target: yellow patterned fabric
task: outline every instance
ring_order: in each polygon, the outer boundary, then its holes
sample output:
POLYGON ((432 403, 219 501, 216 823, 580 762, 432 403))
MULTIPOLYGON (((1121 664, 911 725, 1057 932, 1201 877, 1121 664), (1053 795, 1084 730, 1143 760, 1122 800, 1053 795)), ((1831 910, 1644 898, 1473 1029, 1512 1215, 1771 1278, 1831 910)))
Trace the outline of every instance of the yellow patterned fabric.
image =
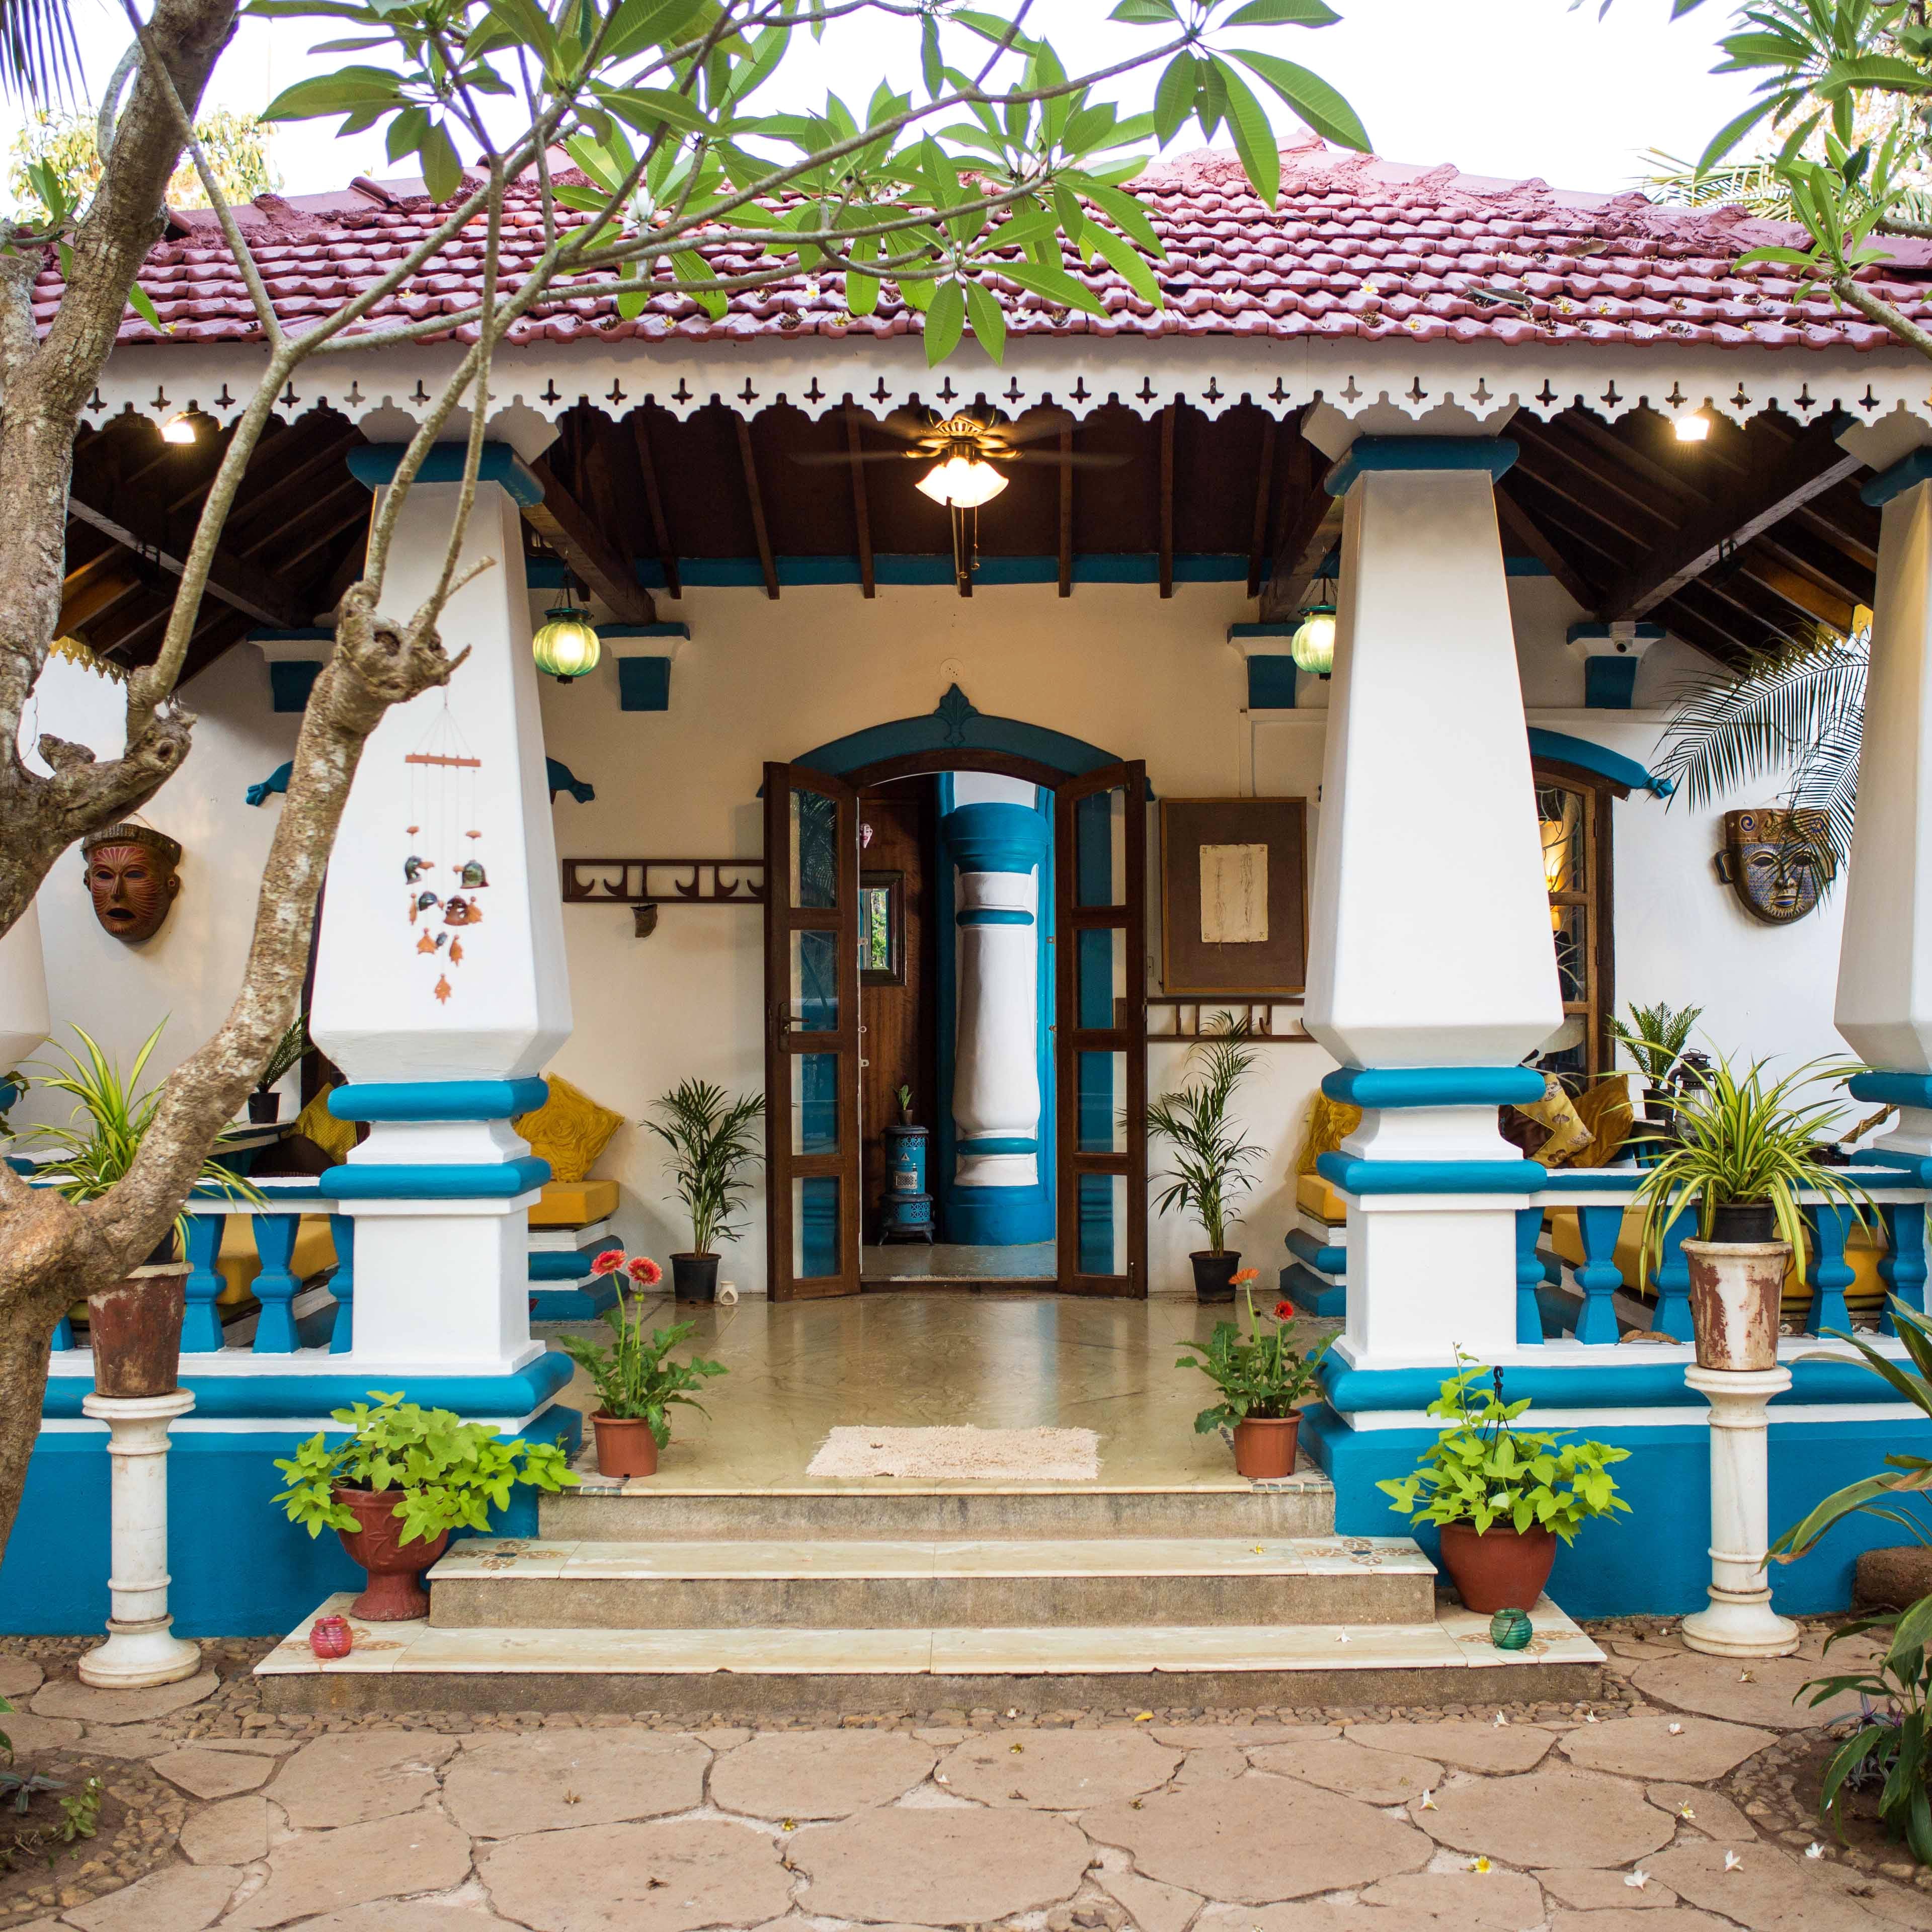
POLYGON ((568 1081, 553 1074, 548 1076, 549 1093, 544 1105, 515 1121, 516 1130, 530 1144, 532 1154, 549 1162, 554 1181, 573 1184, 584 1180, 618 1128, 624 1124, 624 1117, 602 1106, 568 1081))
POLYGON ((1304 1175, 1314 1174, 1320 1154, 1339 1150, 1342 1141, 1361 1124, 1362 1108, 1352 1104, 1333 1101, 1318 1088, 1311 1099, 1301 1144, 1296 1157, 1294 1172, 1304 1175))
POLYGON ((1604 1076, 1590 1083, 1574 1102, 1577 1118, 1593 1136, 1588 1145, 1574 1155, 1568 1165, 1580 1168, 1606 1166, 1618 1156, 1634 1123, 1628 1088, 1628 1076, 1619 1074, 1604 1076))
POLYGON ((301 1112, 294 1124, 294 1131, 306 1137, 338 1162, 345 1161, 356 1144, 356 1125, 352 1122, 338 1119, 328 1112, 328 1096, 335 1090, 334 1083, 322 1088, 301 1112))
POLYGON ((1554 1075, 1546 1077, 1544 1096, 1540 1102, 1517 1108, 1526 1118, 1547 1130, 1548 1138, 1534 1151, 1534 1158, 1546 1167, 1562 1166, 1592 1144, 1592 1132, 1579 1118, 1577 1108, 1559 1080, 1554 1075))

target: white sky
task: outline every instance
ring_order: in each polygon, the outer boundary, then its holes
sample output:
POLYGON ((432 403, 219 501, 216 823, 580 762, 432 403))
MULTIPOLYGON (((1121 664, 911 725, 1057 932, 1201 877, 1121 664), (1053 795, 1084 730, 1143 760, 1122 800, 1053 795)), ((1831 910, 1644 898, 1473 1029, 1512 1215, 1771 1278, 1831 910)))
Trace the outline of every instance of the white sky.
MULTIPOLYGON (((1471 173, 1513 177, 1540 175, 1556 188, 1615 192, 1639 178, 1643 150, 1654 146, 1691 158, 1746 98, 1738 80, 1712 76, 1713 44, 1731 17, 1726 0, 1712 0, 1683 22, 1670 22, 1670 0, 1617 0, 1600 22, 1595 0, 1572 11, 1567 0, 1330 0, 1343 20, 1320 32, 1276 29, 1252 34, 1252 43, 1312 68, 1341 89, 1361 116, 1379 154, 1428 166, 1450 160, 1471 173)), ((247 20, 218 69, 208 100, 242 110, 256 110, 296 78, 367 56, 310 56, 307 50, 348 23, 247 20)), ((908 86, 916 70, 910 47, 882 48, 883 28, 876 20, 857 30, 830 29, 821 47, 803 41, 784 82, 788 106, 819 99, 829 82, 856 106, 885 72, 908 86)), ((377 134, 340 141, 328 122, 308 122, 278 130, 272 154, 287 193, 313 192, 342 184, 355 172, 392 173, 377 134)), ((1118 58, 1151 36, 1106 23, 1112 0, 1036 0, 1031 20, 1072 67, 1118 58)), ((91 87, 99 89, 128 41, 123 12, 110 0, 74 0, 91 87)), ((1115 98, 1144 106, 1153 82, 1135 75, 1115 98)), ((18 112, 0 104, 0 127, 10 146, 18 112)), ((1268 96, 1284 133, 1299 125, 1268 96)))

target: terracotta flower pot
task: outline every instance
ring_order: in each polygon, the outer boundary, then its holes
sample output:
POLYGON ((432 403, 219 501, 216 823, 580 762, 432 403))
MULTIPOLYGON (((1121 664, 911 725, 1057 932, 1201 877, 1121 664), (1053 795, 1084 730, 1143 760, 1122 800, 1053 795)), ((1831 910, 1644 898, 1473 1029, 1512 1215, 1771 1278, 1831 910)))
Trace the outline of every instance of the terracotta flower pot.
POLYGON ((1776 1367, 1783 1283, 1792 1258, 1790 1246, 1783 1241, 1708 1242, 1686 1238, 1682 1246, 1690 1274, 1690 1294, 1696 1364, 1702 1369, 1736 1371, 1764 1371, 1776 1367))
POLYGON ((642 1418, 615 1418, 599 1410, 592 1413, 599 1472, 608 1476, 644 1478, 655 1474, 658 1466, 658 1448, 648 1421, 642 1418))
POLYGON ((369 1622, 413 1620, 428 1616, 430 1600, 418 1578, 441 1557, 449 1540, 448 1532, 431 1540, 401 1543, 404 1525, 394 1513, 401 1492, 393 1489, 380 1492, 340 1486, 332 1492, 334 1501, 357 1516, 360 1528, 338 1532, 346 1552, 368 1573, 368 1587, 350 1606, 351 1614, 369 1622))
POLYGON ((1217 1255, 1210 1251, 1197 1251, 1190 1254, 1198 1303, 1232 1302, 1234 1298, 1233 1277, 1241 1265, 1239 1251, 1228 1251, 1217 1255))
POLYGON ((1237 1474, 1253 1480, 1281 1479, 1293 1474, 1296 1462, 1300 1417, 1298 1412, 1282 1418, 1249 1418, 1236 1424, 1232 1432, 1237 1474))
POLYGON ((177 1389, 188 1264, 172 1262, 138 1267, 122 1281, 88 1298, 89 1341, 92 1349, 95 1394, 124 1400, 171 1394, 177 1389))
POLYGON ((1499 1522, 1480 1534, 1472 1523, 1460 1522, 1441 1526, 1442 1561, 1466 1608, 1485 1616, 1506 1608, 1531 1611, 1546 1586, 1557 1551, 1555 1532, 1541 1527, 1520 1532, 1499 1522))

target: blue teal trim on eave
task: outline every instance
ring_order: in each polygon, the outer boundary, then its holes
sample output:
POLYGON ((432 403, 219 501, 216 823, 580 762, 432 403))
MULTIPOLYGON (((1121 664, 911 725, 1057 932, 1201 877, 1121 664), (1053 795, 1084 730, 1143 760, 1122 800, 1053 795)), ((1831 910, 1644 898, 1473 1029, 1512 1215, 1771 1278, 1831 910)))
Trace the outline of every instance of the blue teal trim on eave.
POLYGON ((633 656, 620 658, 616 661, 620 710, 632 712, 667 712, 669 710, 672 660, 668 656, 633 656))
MULTIPOLYGON (((197 1420, 316 1417, 370 1397, 371 1381, 386 1389, 402 1386, 410 1400, 426 1407, 442 1407, 466 1415, 524 1415, 541 1408, 567 1386, 573 1370, 567 1356, 550 1351, 514 1373, 497 1376, 375 1374, 364 1371, 304 1372, 288 1374, 196 1376, 190 1355, 184 1359, 180 1385, 195 1395, 197 1420)), ((42 1414, 49 1420, 82 1418, 81 1399, 93 1390, 92 1376, 54 1375, 49 1376, 42 1414)))
POLYGON ((674 638, 688 641, 692 635, 688 622, 680 621, 638 624, 611 623, 593 626, 599 639, 606 642, 640 638, 674 638))
MULTIPOLYGON (((536 476, 508 445, 493 442, 484 445, 478 465, 478 480, 498 483, 521 508, 532 508, 543 501, 544 491, 536 476)), ((398 444, 369 444, 349 452, 346 460, 352 475, 371 490, 391 484, 407 446, 398 444)), ((418 470, 416 480, 423 483, 460 482, 464 478, 466 451, 464 444, 440 443, 431 447, 418 470)))
POLYGON ((1318 1156, 1317 1172, 1342 1192, 1354 1195, 1402 1194, 1529 1193, 1541 1190, 1548 1170, 1534 1161, 1393 1161, 1366 1160, 1330 1151, 1318 1156))
POLYGON ((542 1107, 548 1098, 548 1082, 538 1077, 504 1080, 352 1083, 337 1086, 328 1096, 328 1111, 338 1120, 373 1122, 448 1122, 509 1120, 542 1107))
POLYGON ((1439 472, 1480 470, 1486 472, 1492 482, 1498 481, 1515 463, 1520 452, 1516 442, 1507 437, 1460 438, 1396 436, 1360 436, 1330 468, 1324 479, 1324 488, 1330 496, 1341 497, 1362 474, 1383 471, 1439 472))
POLYGON ((268 796, 276 794, 285 794, 292 776, 292 764, 290 760, 279 766, 264 780, 246 788, 244 796, 246 802, 251 806, 259 807, 264 804, 268 796))
POLYGON ((1329 1099, 1366 1108, 1533 1104, 1544 1098, 1545 1077, 1530 1067, 1513 1066, 1366 1069, 1346 1066, 1330 1072, 1322 1081, 1322 1090, 1329 1099))
POLYGON ((431 1199, 510 1198, 538 1190, 552 1178, 550 1164, 542 1158, 530 1156, 501 1163, 448 1164, 359 1163, 332 1167, 320 1178, 322 1191, 339 1200, 404 1198, 431 1199))
POLYGON ((595 801, 596 790, 589 782, 578 779, 572 769, 555 758, 546 757, 546 784, 553 803, 559 791, 567 791, 578 803, 587 803, 595 801))
POLYGON ((1672 781, 1657 777, 1636 760, 1594 742, 1564 733, 1532 726, 1527 734, 1532 758, 1568 764, 1596 772, 1631 790, 1642 789, 1660 798, 1670 797, 1674 788, 1672 781))
MULTIPOLYGON (((1036 868, 1045 850, 1048 834, 1044 820, 1034 808, 1010 801, 982 801, 956 808, 947 814, 948 835, 960 873, 1026 874, 1036 868)), ((959 922, 998 922, 974 920, 962 911, 959 922)))
POLYGON ((1932 448, 1920 448, 1911 452, 1896 463, 1868 479, 1859 490, 1862 502, 1872 507, 1880 508, 1894 497, 1932 476, 1932 448))
POLYGON ((1932 1110, 1932 1075, 1875 1070, 1854 1075, 1847 1084, 1852 1097, 1869 1103, 1932 1110))

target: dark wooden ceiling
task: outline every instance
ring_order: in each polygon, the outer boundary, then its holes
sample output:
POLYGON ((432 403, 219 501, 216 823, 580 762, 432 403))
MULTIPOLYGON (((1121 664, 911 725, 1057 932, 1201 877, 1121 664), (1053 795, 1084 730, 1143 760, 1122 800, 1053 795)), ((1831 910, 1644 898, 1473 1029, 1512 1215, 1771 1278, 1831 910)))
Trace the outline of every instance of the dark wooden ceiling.
MULTIPOLYGON (((1521 415, 1508 428, 1522 454, 1498 490, 1506 550, 1538 560, 1592 616, 1654 620, 1722 662, 1810 634, 1820 622, 1842 631, 1873 595, 1879 516, 1858 499, 1862 468, 1833 440, 1838 424, 1760 415, 1742 430, 1716 418, 1706 442, 1680 443, 1664 419, 1641 410, 1612 423, 1574 408, 1546 424, 1521 415)), ((832 410, 818 420, 780 406, 748 422, 716 404, 681 419, 648 406, 617 422, 584 404, 562 416, 559 439, 537 466, 547 500, 526 519, 530 554, 556 559, 628 620, 653 614, 649 581, 679 591, 686 562, 744 560, 751 581, 780 596, 784 559, 850 560, 856 596, 872 594, 879 558, 950 556, 947 514, 912 488, 922 467, 902 460, 852 463, 852 454, 902 451, 905 443, 860 410, 832 410), (812 467, 793 460, 808 452, 848 459, 812 467)), ((1324 461, 1292 424, 1243 404, 1214 419, 1178 404, 1148 419, 1112 405, 1076 423, 1048 411, 1022 419, 1042 460, 1013 468, 1009 488, 980 514, 982 556, 1051 560, 1063 594, 1076 594, 1076 559, 1143 558, 1151 590, 1167 596, 1190 557, 1213 556, 1246 580, 1264 619, 1290 615, 1339 535, 1339 507, 1319 487, 1324 461), (1112 467, 1062 466, 1061 451, 1119 458, 1112 467)), ((122 667, 152 661, 201 506, 226 442, 207 421, 192 446, 166 444, 151 422, 125 415, 78 440, 61 629, 122 667)), ((271 428, 250 466, 188 658, 190 677, 251 631, 323 623, 360 563, 371 500, 345 464, 362 432, 326 410, 271 428)), ((916 412, 895 419, 912 430, 927 421, 916 412)))

